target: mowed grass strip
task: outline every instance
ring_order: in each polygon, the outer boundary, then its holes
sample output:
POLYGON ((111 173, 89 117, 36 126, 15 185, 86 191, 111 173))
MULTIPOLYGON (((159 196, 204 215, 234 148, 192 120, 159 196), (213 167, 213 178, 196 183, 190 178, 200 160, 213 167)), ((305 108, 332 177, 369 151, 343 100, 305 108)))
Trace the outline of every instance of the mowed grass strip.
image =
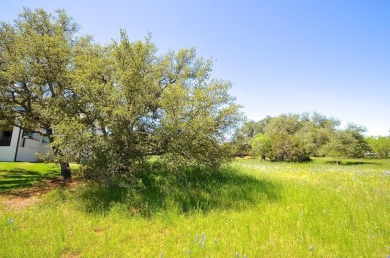
POLYGON ((54 164, 37 163, 15 162, 0 162, 0 193, 2 193, 24 187, 30 186, 42 180, 47 178, 59 176, 59 166, 54 164))
POLYGON ((305 257, 309 256, 328 257, 352 256, 367 257, 385 257, 390 254, 390 161, 377 161, 336 165, 328 160, 319 160, 305 164, 272 163, 255 160, 240 160, 219 171, 192 170, 173 173, 161 165, 151 165, 143 176, 132 186, 123 182, 109 186, 94 184, 70 190, 62 188, 48 193, 39 204, 24 210, 12 211, 2 208, 0 218, 0 252, 2 257, 40 257, 44 256, 69 257, 77 256, 88 257, 104 256, 115 257, 238 257, 305 257))

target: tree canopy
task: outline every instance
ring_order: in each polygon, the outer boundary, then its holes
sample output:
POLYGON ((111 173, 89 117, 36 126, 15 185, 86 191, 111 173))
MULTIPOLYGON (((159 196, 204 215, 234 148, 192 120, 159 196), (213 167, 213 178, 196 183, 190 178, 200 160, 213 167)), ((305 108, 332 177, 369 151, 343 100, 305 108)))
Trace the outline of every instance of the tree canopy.
MULTIPOLYGON (((78 25, 60 9, 54 14, 50 14, 40 8, 34 11, 25 8, 13 25, 1 21, 0 27, 0 120, 7 124, 21 127, 27 130, 40 132, 45 131, 52 143, 54 141, 53 126, 62 119, 60 113, 68 112, 69 88, 71 84, 70 77, 72 70, 72 58, 74 46, 77 42, 75 35, 78 30, 78 25)), ((56 157, 62 158, 62 150, 58 148, 53 148, 56 157)), ((63 176, 70 177, 70 173, 63 176)))
POLYGON ((389 158, 390 156, 390 136, 381 136, 377 137, 369 137, 368 136, 367 141, 373 153, 372 154, 379 158, 389 158))
POLYGON ((300 162, 309 161, 311 157, 326 156, 339 158, 341 157, 358 158, 363 157, 366 153, 370 151, 370 147, 363 135, 365 128, 351 124, 344 130, 338 128, 341 122, 336 119, 328 118, 318 113, 309 114, 305 113, 302 114, 285 114, 275 117, 268 117, 258 122, 250 121, 244 124, 240 129, 237 137, 239 146, 244 146, 241 150, 245 149, 248 155, 250 152, 259 154, 259 147, 262 146, 260 139, 267 138, 267 148, 261 151, 262 155, 267 156, 270 160, 277 161, 289 161, 300 162))
POLYGON ((91 37, 76 37, 78 25, 62 11, 50 14, 40 8, 34 11, 26 9, 13 24, 1 23, 0 30, 0 99, 1 103, 0 120, 30 130, 42 130, 49 136, 57 161, 79 160, 91 172, 103 175, 114 175, 133 172, 136 166, 152 156, 157 156, 174 166, 189 165, 202 165, 216 168, 231 158, 231 151, 227 150, 229 145, 225 144, 242 118, 240 107, 228 92, 232 84, 228 81, 211 78, 212 61, 197 57, 195 49, 185 49, 159 54, 149 35, 142 41, 131 42, 125 31, 121 31, 119 40, 107 45, 96 44, 91 37))

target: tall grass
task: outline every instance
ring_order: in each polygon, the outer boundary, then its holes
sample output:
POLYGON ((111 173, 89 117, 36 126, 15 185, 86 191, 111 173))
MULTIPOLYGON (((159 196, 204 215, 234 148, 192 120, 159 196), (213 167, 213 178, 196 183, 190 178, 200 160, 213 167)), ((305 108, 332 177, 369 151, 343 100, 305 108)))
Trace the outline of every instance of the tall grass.
POLYGON ((159 163, 149 166, 137 182, 103 186, 94 184, 70 190, 59 189, 48 194, 39 204, 24 210, 13 211, 0 208, 0 256, 5 257, 97 257, 244 257, 305 257, 309 256, 328 257, 386 257, 390 252, 390 163, 373 161, 362 164, 357 161, 346 161, 338 166, 326 159, 304 164, 270 163, 257 160, 239 160, 232 165, 217 171, 197 169, 173 173, 159 163))

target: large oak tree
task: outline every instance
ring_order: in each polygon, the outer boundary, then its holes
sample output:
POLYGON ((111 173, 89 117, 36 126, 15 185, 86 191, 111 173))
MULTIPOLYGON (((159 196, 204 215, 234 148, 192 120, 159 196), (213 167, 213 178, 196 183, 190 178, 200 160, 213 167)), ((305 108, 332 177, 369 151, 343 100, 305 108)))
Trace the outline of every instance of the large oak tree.
POLYGON ((230 81, 211 79, 212 61, 196 57, 196 49, 184 49, 159 55, 149 36, 143 41, 131 42, 125 32, 121 31, 119 41, 104 46, 94 43, 90 37, 75 39, 77 27, 63 11, 58 11, 56 15, 51 15, 42 10, 31 11, 26 9, 14 25, 3 23, 1 27, 0 44, 2 70, 0 76, 1 86, 0 97, 3 103, 1 110, 1 119, 29 129, 44 128, 50 137, 56 156, 60 161, 79 160, 90 173, 108 176, 123 174, 134 174, 137 166, 152 156, 158 156, 164 161, 176 167, 184 165, 199 165, 211 167, 217 167, 230 158, 229 145, 225 143, 241 119, 240 108, 228 93, 231 86, 230 81), (20 123, 15 123, 15 118, 19 118, 20 123))
MULTIPOLYGON (((71 18, 66 15, 64 11, 59 10, 54 14, 50 14, 40 8, 34 11, 25 8, 13 25, 1 21, 0 26, 0 120, 10 125, 17 126, 30 131, 46 132, 51 142, 54 141, 53 127, 61 118, 60 114, 66 111, 70 80, 69 74, 72 67, 72 52, 76 41, 75 37, 78 27, 71 18)), ((63 178, 70 178, 71 174, 65 161, 61 159, 62 154, 61 149, 53 148, 55 154, 61 161, 63 178)))

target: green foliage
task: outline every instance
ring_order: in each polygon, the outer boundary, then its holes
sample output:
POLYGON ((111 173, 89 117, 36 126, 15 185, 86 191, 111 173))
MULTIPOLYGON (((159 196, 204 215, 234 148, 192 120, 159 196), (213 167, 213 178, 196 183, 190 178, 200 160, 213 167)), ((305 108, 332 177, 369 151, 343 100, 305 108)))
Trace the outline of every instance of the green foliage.
POLYGON ((309 154, 306 150, 305 147, 300 140, 296 137, 292 135, 274 135, 272 139, 272 146, 270 151, 268 154, 271 161, 276 161, 299 162, 306 162, 311 160, 309 154))
POLYGON ((244 143, 248 144, 247 150, 257 151, 253 149, 257 144, 255 135, 261 135, 253 128, 262 128, 264 135, 270 139, 271 146, 266 154, 272 161, 282 161, 305 162, 310 160, 310 157, 317 157, 322 156, 339 157, 362 158, 370 149, 363 135, 365 128, 351 124, 344 130, 338 129, 340 122, 333 118, 328 118, 318 113, 314 113, 311 115, 307 113, 301 114, 285 114, 272 118, 268 117, 257 123, 252 121, 244 124, 239 133, 240 138, 236 138, 241 141, 238 145, 245 146, 244 143))
POLYGON ((89 173, 112 177, 122 173, 135 174, 138 166, 151 156, 158 155, 162 160, 175 166, 196 166, 201 165, 216 168, 231 158, 230 145, 224 143, 241 118, 239 107, 227 92, 231 86, 230 82, 210 79, 211 61, 198 58, 194 49, 184 49, 177 52, 171 52, 161 57, 157 56, 155 47, 148 38, 144 41, 130 42, 126 34, 122 32, 120 41, 104 49, 89 43, 82 47, 84 52, 75 58, 76 67, 82 67, 74 76, 73 91, 78 100, 75 104, 83 115, 71 117, 56 126, 57 133, 64 136, 54 142, 54 146, 65 149, 69 158, 77 156, 86 167, 89 173), (103 66, 108 70, 106 74, 101 74, 103 66))
POLYGON ((249 142, 255 135, 260 134, 264 134, 265 129, 271 119, 271 117, 267 116, 267 117, 257 122, 253 121, 248 121, 242 124, 242 125, 237 131, 234 138, 234 142, 236 154, 236 156, 241 156, 239 157, 247 156, 251 154, 253 155, 253 152, 251 144, 249 142))
POLYGON ((3 22, 0 25, 0 101, 2 105, 0 111, 0 120, 6 121, 8 125, 22 126, 31 131, 38 131, 42 128, 46 130, 51 138, 52 127, 61 117, 57 111, 66 110, 68 89, 70 84, 69 75, 71 68, 71 55, 78 26, 60 9, 54 16, 41 9, 34 11, 25 8, 13 25, 3 22))
POLYGON ((63 11, 57 11, 56 15, 49 14, 41 9, 33 11, 26 8, 14 25, 2 23, 0 30, 0 100, 3 105, 0 110, 0 120, 35 131, 43 128, 49 137, 58 162, 73 160, 80 161, 87 172, 97 175, 110 177, 125 173, 134 174, 135 169, 151 156, 156 155, 175 166, 194 166, 201 165, 216 168, 231 158, 231 145, 225 144, 241 119, 240 108, 228 91, 231 87, 231 82, 211 78, 212 62, 197 57, 195 49, 185 49, 160 55, 148 36, 144 41, 131 42, 125 32, 121 30, 119 41, 105 46, 94 43, 90 37, 76 38, 77 26, 63 11))
POLYGON ((246 137, 251 138, 258 134, 264 134, 265 130, 265 129, 271 120, 272 118, 268 116, 267 117, 257 122, 253 121, 248 121, 245 123, 243 125, 238 132, 242 135, 246 137))
POLYGON ((320 151, 326 156, 335 157, 360 158, 364 157, 366 152, 370 151, 370 149, 367 142, 362 134, 365 129, 355 125, 349 125, 347 129, 343 130, 335 131, 330 139, 327 143, 323 145, 320 151))
POLYGON ((306 149, 303 143, 297 136, 298 133, 302 127, 302 122, 300 119, 299 115, 291 115, 282 115, 271 119, 269 123, 265 129, 265 135, 271 139, 272 146, 268 154, 269 158, 273 161, 305 162, 310 160, 310 155, 306 149))
POLYGON ((252 149, 253 156, 255 157, 256 155, 264 157, 268 155, 270 151, 272 146, 271 139, 268 137, 262 134, 256 134, 251 140, 250 138, 249 144, 251 145, 252 149))
POLYGON ((388 136, 380 136, 378 137, 369 137, 366 139, 375 156, 379 158, 389 158, 390 156, 390 137, 388 136))
POLYGON ((117 180, 105 185, 99 184, 92 184, 76 197, 84 202, 83 210, 89 213, 100 214, 108 214, 119 205, 122 210, 133 211, 126 215, 139 215, 146 218, 154 217, 156 214, 174 211, 179 214, 195 214, 199 212, 206 214, 212 211, 221 210, 241 210, 255 204, 263 199, 276 201, 278 197, 277 186, 265 181, 257 180, 251 176, 239 174, 235 169, 228 167, 213 170, 204 167, 190 168, 181 168, 173 174, 170 167, 160 162, 149 162, 142 166, 143 172, 139 174, 136 181, 128 180, 117 180))
POLYGON ((314 112, 311 117, 306 119, 302 119, 301 124, 301 128, 296 134, 296 135, 305 147, 310 156, 316 157, 321 156, 320 151, 321 147, 329 141, 333 134, 337 129, 341 122, 333 118, 328 118, 318 113, 314 112))

